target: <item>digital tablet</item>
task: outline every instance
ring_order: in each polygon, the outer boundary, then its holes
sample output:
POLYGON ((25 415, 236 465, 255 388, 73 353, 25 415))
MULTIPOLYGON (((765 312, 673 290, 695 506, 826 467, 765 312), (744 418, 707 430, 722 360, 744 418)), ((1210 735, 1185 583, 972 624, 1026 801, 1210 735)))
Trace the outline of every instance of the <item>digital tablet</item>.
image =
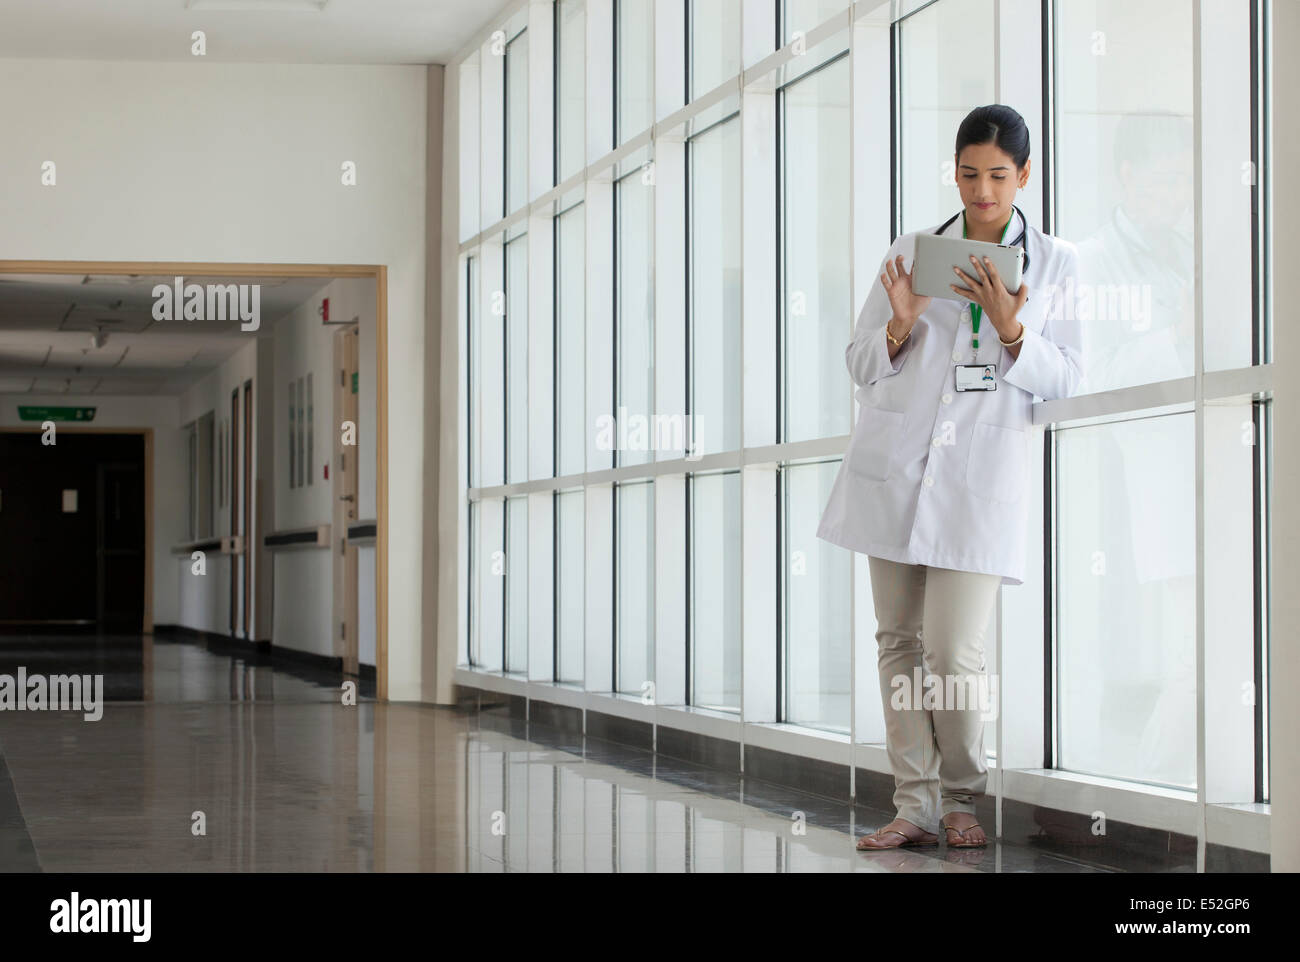
POLYGON ((912 289, 915 294, 958 300, 964 300, 949 286, 955 283, 964 286, 961 278, 952 269, 958 267, 971 277, 978 277, 970 260, 971 255, 991 259, 1008 291, 1014 295, 1019 289, 1022 277, 1023 247, 1004 245, 967 239, 922 233, 915 238, 915 253, 912 268, 912 289))

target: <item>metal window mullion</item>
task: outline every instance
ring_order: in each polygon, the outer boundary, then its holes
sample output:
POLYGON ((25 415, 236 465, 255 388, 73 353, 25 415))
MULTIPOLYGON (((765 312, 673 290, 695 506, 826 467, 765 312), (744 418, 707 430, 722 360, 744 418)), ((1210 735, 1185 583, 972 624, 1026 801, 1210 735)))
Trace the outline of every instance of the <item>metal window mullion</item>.
MULTIPOLYGON (((1205 558, 1205 525, 1204 518, 1205 484, 1204 365, 1203 344, 1204 272, 1198 269, 1194 275, 1194 423, 1195 457, 1194 463, 1195 557, 1196 764, 1197 834, 1197 872, 1204 872, 1206 865, 1207 827, 1205 664, 1205 558)), ((1192 6, 1193 114, 1194 247, 1197 264, 1205 264, 1203 133, 1203 84, 1202 17, 1204 0, 1196 0, 1192 6)))

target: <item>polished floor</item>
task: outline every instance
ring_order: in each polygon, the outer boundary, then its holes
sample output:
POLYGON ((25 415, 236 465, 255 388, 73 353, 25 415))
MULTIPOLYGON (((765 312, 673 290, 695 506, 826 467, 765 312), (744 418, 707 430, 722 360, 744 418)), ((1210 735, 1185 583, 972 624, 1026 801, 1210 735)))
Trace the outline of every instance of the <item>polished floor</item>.
POLYGON ((98 722, 67 711, 0 711, 0 871, 99 871, 844 872, 1105 872, 1108 867, 1032 844, 993 840, 986 849, 950 850, 945 847, 858 854, 851 839, 888 821, 892 813, 868 810, 511 717, 506 712, 375 703, 365 690, 355 706, 342 704, 339 675, 244 657, 183 639, 0 638, 0 672, 103 671, 110 698, 98 722))

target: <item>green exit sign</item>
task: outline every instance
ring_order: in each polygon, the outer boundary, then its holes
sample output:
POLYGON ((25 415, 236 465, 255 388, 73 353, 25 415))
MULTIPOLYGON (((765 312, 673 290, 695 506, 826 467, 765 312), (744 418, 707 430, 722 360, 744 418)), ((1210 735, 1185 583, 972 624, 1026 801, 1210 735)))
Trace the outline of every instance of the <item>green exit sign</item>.
POLYGON ((26 406, 19 405, 18 409, 20 419, 24 421, 76 421, 85 422, 92 421, 97 409, 93 407, 26 406))

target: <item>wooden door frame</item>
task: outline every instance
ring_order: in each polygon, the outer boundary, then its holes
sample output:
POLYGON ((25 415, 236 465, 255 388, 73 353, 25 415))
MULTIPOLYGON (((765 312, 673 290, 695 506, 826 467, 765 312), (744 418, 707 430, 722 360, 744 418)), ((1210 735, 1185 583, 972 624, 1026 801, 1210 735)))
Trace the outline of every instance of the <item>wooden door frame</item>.
MULTIPOLYGON (((142 633, 150 636, 153 632, 153 552, 152 548, 154 504, 153 489, 153 427, 100 427, 74 422, 55 422, 55 434, 95 434, 106 435, 119 434, 143 436, 144 496, 144 608, 142 624, 142 633)), ((0 434, 19 433, 41 433, 43 429, 39 426, 22 425, 9 427, 0 426, 0 434)))
MULTIPOLYGON (((376 283, 376 474, 376 522, 375 599, 377 698, 382 702, 388 699, 388 501, 387 478, 388 451, 387 338, 387 265, 345 265, 145 261, 0 260, 0 274, 33 274, 176 275, 194 277, 276 277, 338 279, 374 279, 376 283)), ((104 428, 98 430, 145 434, 146 464, 146 627, 152 632, 152 428, 104 428)), ((78 430, 97 430, 79 426, 78 430)))

